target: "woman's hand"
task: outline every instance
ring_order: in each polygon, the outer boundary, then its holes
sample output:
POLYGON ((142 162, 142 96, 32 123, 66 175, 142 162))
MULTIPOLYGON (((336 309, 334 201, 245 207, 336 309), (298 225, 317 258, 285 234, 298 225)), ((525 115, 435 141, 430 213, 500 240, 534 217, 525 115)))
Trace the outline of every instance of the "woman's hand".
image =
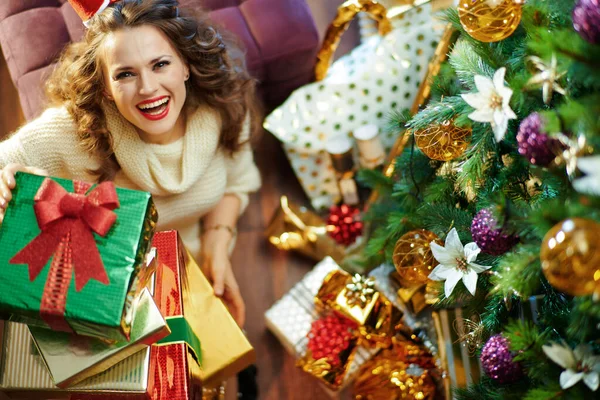
POLYGON ((229 257, 228 249, 231 238, 231 234, 227 230, 215 229, 204 233, 202 239, 202 257, 201 262, 203 272, 212 283, 215 294, 224 301, 233 317, 241 328, 245 321, 245 305, 235 278, 229 257))
POLYGON ((6 208, 12 197, 12 189, 14 189, 16 184, 14 176, 17 171, 25 172, 38 175, 46 176, 49 174, 45 170, 33 167, 23 166, 25 165, 11 163, 7 165, 2 169, 0 171, 0 223, 2 222, 4 217, 6 208))

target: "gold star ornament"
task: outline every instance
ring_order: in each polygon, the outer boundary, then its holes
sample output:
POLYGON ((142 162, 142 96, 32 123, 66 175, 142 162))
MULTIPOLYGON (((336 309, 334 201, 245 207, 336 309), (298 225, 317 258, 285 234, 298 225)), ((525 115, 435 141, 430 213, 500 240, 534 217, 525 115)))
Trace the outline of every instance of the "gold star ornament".
POLYGON ((576 176, 577 167, 577 163, 580 157, 591 154, 593 150, 592 147, 587 144, 587 139, 585 135, 580 134, 575 138, 571 138, 562 133, 556 134, 556 137, 563 146, 563 151, 557 156, 553 162, 553 166, 565 166, 567 175, 570 181, 573 181, 576 176))
POLYGON ((537 56, 532 56, 528 57, 528 61, 532 63, 537 73, 528 80, 527 85, 530 88, 542 88, 542 94, 544 103, 549 104, 552 98, 554 92, 566 95, 565 89, 561 87, 558 81, 567 73, 564 71, 559 73, 557 70, 557 60, 555 55, 553 54, 549 64, 537 56))

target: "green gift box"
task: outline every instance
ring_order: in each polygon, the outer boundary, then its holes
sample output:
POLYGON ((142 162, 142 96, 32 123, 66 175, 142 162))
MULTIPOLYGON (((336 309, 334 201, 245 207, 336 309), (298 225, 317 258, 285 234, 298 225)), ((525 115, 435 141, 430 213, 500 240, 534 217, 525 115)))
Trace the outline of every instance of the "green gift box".
POLYGON ((111 340, 128 340, 133 318, 133 302, 145 284, 143 277, 147 275, 145 257, 150 247, 158 216, 150 194, 145 192, 116 188, 109 182, 93 185, 84 182, 38 176, 19 172, 15 175, 16 185, 0 231, 0 313, 9 314, 12 321, 111 340))

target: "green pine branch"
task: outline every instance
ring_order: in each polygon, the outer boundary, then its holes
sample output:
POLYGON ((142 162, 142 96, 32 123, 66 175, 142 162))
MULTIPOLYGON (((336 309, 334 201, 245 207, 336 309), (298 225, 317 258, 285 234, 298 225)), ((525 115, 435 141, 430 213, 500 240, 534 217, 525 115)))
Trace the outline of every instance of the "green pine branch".
POLYGON ((503 296, 512 296, 514 293, 523 298, 527 298, 537 293, 541 285, 540 280, 542 276, 539 258, 539 245, 518 245, 515 249, 502 257, 498 263, 497 272, 491 279, 496 291, 503 296))
POLYGON ((552 385, 541 387, 535 388, 527 392, 523 400, 546 400, 559 399, 563 398, 564 393, 558 384, 550 384, 552 385))
POLYGON ((459 399, 584 399, 594 395, 582 382, 565 391, 560 388, 559 379, 562 369, 543 353, 542 346, 550 341, 567 341, 573 347, 580 343, 600 344, 600 302, 594 302, 592 295, 572 297, 560 292, 547 281, 542 271, 540 252, 548 231, 566 219, 577 218, 600 222, 600 196, 585 196, 573 191, 572 179, 580 177, 580 172, 568 177, 564 162, 545 167, 535 166, 519 154, 516 138, 520 122, 533 112, 540 112, 545 120, 542 130, 552 137, 562 133, 574 140, 583 134, 594 155, 600 147, 600 46, 586 43, 573 28, 571 18, 574 0, 528 0, 522 8, 523 14, 519 28, 507 38, 495 43, 483 43, 469 36, 463 29, 456 9, 446 11, 445 17, 459 33, 459 38, 450 51, 449 57, 432 83, 431 99, 428 105, 411 118, 406 111, 390 114, 390 132, 404 130, 421 135, 430 127, 451 121, 454 125, 472 129, 472 136, 466 151, 455 159, 445 163, 428 159, 412 141, 396 160, 396 172, 389 181, 369 174, 365 180, 385 188, 377 206, 369 211, 376 227, 364 253, 372 259, 391 262, 394 244, 402 234, 413 229, 428 229, 444 239, 451 228, 456 227, 463 245, 472 241, 470 229, 474 215, 483 208, 491 209, 500 227, 519 236, 519 243, 504 255, 492 256, 483 251, 478 254, 476 262, 491 268, 478 276, 476 296, 472 296, 460 281, 449 298, 444 297, 444 282, 432 283, 440 292, 440 301, 435 307, 463 307, 468 314, 478 312, 488 334, 504 333, 509 339, 517 360, 523 367, 526 377, 512 384, 502 384, 485 377, 478 383, 455 393, 459 399), (504 138, 496 143, 490 124, 471 121, 469 116, 474 110, 462 99, 461 94, 480 91, 474 85, 475 74, 491 78, 500 67, 506 67, 505 85, 512 90, 510 105, 518 119, 510 121, 504 138), (530 56, 538 57, 547 64, 556 56, 558 73, 566 73, 556 82, 568 92, 564 95, 555 92, 548 104, 543 103, 541 87, 532 87, 530 80, 538 72, 530 56), (534 294, 539 300, 536 322, 518 320, 534 294))
POLYGON ((440 101, 433 101, 423 110, 414 116, 408 124, 408 127, 414 130, 423 129, 435 124, 439 124, 452 119, 458 114, 463 114, 469 107, 460 96, 453 96, 444 98, 440 101))
POLYGON ((570 314, 571 319, 567 331, 567 335, 574 340, 581 343, 583 342, 590 341, 598 343, 600 339, 600 332, 598 328, 598 321, 600 321, 600 304, 598 301, 594 301, 591 296, 586 296, 573 299, 573 308, 570 314))
POLYGON ((454 46, 448 62, 455 72, 458 78, 467 89, 471 90, 475 88, 474 79, 474 75, 482 75, 491 78, 493 77, 495 70, 486 63, 485 63, 483 59, 474 49, 472 42, 465 40, 459 40, 454 46))

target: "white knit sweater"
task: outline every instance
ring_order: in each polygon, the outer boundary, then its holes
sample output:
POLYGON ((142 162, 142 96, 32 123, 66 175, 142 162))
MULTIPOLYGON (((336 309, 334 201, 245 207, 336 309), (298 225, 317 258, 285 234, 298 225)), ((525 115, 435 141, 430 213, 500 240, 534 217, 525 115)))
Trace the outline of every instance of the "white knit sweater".
MULTIPOLYGON (((254 163, 251 147, 247 143, 232 157, 217 149, 221 126, 218 112, 203 106, 188 118, 186 133, 181 139, 166 145, 151 144, 143 142, 132 125, 122 117, 114 106, 106 109, 108 127, 114 138, 114 151, 121 168, 115 178, 115 184, 119 187, 147 191, 152 194, 158 210, 159 219, 158 230, 177 229, 190 252, 197 257, 200 252, 200 231, 199 220, 217 204, 226 192, 240 197, 242 211, 247 207, 248 193, 257 190, 260 185, 260 175, 254 163)), ((86 170, 98 168, 99 161, 82 150, 77 138, 75 122, 65 108, 53 108, 47 110, 37 119, 23 126, 8 139, 0 143, 0 169, 11 162, 46 169, 51 176, 92 182, 94 178, 86 170)), ((240 140, 246 140, 248 136, 248 125, 246 122, 240 140)))

